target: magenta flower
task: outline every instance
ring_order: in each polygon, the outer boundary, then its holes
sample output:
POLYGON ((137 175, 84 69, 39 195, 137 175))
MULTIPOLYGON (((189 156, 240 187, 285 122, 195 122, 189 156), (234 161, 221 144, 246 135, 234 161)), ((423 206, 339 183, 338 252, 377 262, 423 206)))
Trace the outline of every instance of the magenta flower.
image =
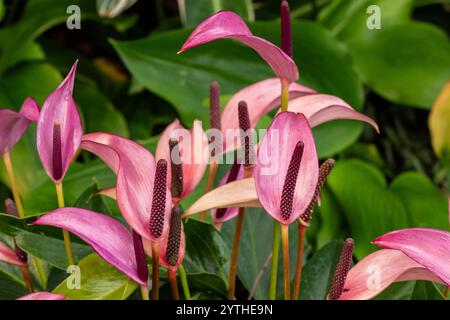
POLYGON ((63 179, 74 156, 80 144, 82 135, 82 126, 80 116, 72 96, 76 72, 77 62, 75 63, 67 76, 57 89, 48 96, 43 105, 39 119, 37 129, 37 146, 39 155, 44 168, 48 175, 55 183, 59 183, 63 179))
MULTIPOLYGON (((174 198, 179 200, 190 194, 195 188, 201 180, 207 167, 207 162, 202 157, 204 151, 208 143, 206 135, 201 126, 201 121, 194 121, 192 130, 186 130, 181 124, 177 118, 162 133, 157 145, 156 154, 156 160, 164 159, 171 164, 171 156, 181 165, 182 175, 182 193, 174 198), (169 143, 172 138, 178 143, 178 152, 182 155, 179 156, 170 150, 169 143)), ((173 182, 171 171, 171 166, 168 166, 168 175, 167 180, 170 188, 173 182)))
POLYGON ((118 221, 106 215, 87 210, 76 208, 61 208, 48 213, 41 217, 32 224, 37 225, 44 225, 57 227, 68 231, 78 236, 87 243, 105 260, 120 270, 130 278, 141 285, 148 286, 148 274, 143 276, 140 272, 142 272, 138 265, 140 259, 136 259, 136 252, 133 250, 134 246, 132 233, 122 224, 118 221))
POLYGON ((18 258, 17 253, 2 243, 0 241, 0 261, 3 262, 13 265, 20 266, 25 266, 27 265, 26 260, 24 261, 18 258))
POLYGON ((216 40, 225 38, 234 39, 247 45, 253 49, 268 63, 279 78, 283 79, 289 83, 295 82, 299 77, 298 69, 294 61, 280 48, 264 39, 253 35, 241 17, 234 13, 229 11, 221 11, 211 16, 202 22, 192 33, 184 44, 179 52, 180 53, 196 46, 216 40))
POLYGON ((291 112, 282 112, 276 116, 260 144, 255 168, 253 174, 253 178, 238 180, 219 187, 201 197, 186 211, 185 216, 216 208, 249 207, 262 206, 273 218, 286 225, 295 221, 306 209, 314 196, 318 180, 318 160, 313 137, 307 120, 304 115, 291 112))
POLYGON ((19 113, 8 109, 0 109, 0 155, 3 156, 10 151, 23 135, 31 123, 38 121, 39 115, 39 108, 36 102, 33 98, 29 97, 24 102, 19 113))
POLYGON ((372 242, 384 248, 369 255, 355 265, 349 272, 339 299, 344 300, 354 300, 371 299, 395 282, 414 280, 425 280, 450 285, 450 236, 449 232, 440 230, 415 228, 416 229, 407 229, 391 232, 376 239, 372 242))
POLYGON ((16 300, 65 300, 66 298, 64 295, 60 294, 55 294, 48 292, 36 292, 21 297, 16 300))
POLYGON ((118 204, 123 216, 132 229, 145 239, 156 241, 161 238, 162 234, 166 233, 172 205, 170 190, 166 186, 159 197, 164 200, 162 211, 164 218, 159 230, 150 230, 149 225, 151 217, 151 210, 154 203, 153 195, 155 191, 154 183, 157 167, 154 157, 148 150, 131 140, 107 133, 93 133, 85 135, 82 139, 81 148, 95 154, 103 160, 113 171, 117 176, 117 182, 116 191, 118 204))

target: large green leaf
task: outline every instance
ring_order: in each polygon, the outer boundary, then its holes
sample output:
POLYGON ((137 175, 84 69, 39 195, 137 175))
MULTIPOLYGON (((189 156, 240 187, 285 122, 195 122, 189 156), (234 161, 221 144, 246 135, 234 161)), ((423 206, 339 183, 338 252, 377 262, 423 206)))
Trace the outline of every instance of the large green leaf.
MULTIPOLYGON (((172 104, 178 112, 184 123, 188 124, 197 117, 208 124, 208 114, 207 103, 209 83, 214 80, 219 81, 222 87, 222 94, 230 95, 247 85, 269 77, 273 77, 271 70, 252 50, 229 40, 218 41, 188 51, 177 57, 176 53, 189 35, 190 29, 163 33, 136 41, 122 42, 112 41, 113 45, 129 70, 137 81, 172 104)), ((294 33, 295 58, 299 65, 301 81, 320 92, 335 94, 345 99, 357 109, 361 110, 363 99, 362 85, 353 69, 345 47, 332 37, 330 33, 318 24, 311 22, 294 22, 293 29, 301 31, 294 33)), ((353 122, 337 121, 317 128, 315 135, 320 155, 324 157, 340 151, 355 141, 361 132, 361 124, 353 122)), ((275 43, 280 43, 278 32, 279 22, 259 23, 250 26, 255 33, 275 43)))
POLYGON ((210 15, 221 10, 230 10, 235 12, 240 15, 245 19, 250 21, 254 20, 254 12, 252 0, 235 0, 231 1, 227 0, 180 0, 181 5, 180 16, 183 24, 187 27, 194 27, 210 15))
POLYGON ((373 12, 367 12, 370 6, 377 6, 380 11, 380 16, 381 28, 385 28, 389 25, 409 20, 415 0, 360 0, 356 1, 340 0, 333 1, 320 12, 319 19, 321 23, 332 31, 333 35, 338 36, 340 39, 347 40, 357 37, 365 37, 370 33, 377 32, 377 29, 368 29, 367 23, 373 12))
POLYGON ((397 103, 430 109, 434 101, 448 79, 450 72, 450 45, 448 37, 444 31, 429 24, 413 22, 406 22, 399 24, 393 25, 371 33, 369 37, 356 39, 349 42, 350 51, 358 71, 364 80, 375 92, 388 99, 397 103))
POLYGON ((300 299, 305 300, 322 300, 326 299, 331 281, 332 281, 341 252, 343 243, 344 242, 337 240, 331 242, 314 254, 310 260, 304 265, 302 273, 302 279, 300 289, 300 299))
POLYGON ((190 219, 185 225, 186 253, 183 262, 183 264, 188 274, 208 273, 219 277, 227 284, 229 263, 230 251, 222 236, 212 225, 191 219, 190 219))
POLYGON ((117 269, 102 259, 94 253, 81 260, 78 265, 80 268, 80 289, 71 289, 68 286, 69 279, 66 280, 53 290, 53 293, 64 294, 70 300, 125 300, 129 296, 137 289, 138 285, 117 269))
MULTIPOLYGON (((243 228, 240 241, 238 267, 238 277, 248 292, 252 294, 255 299, 267 299, 271 268, 271 259, 273 236, 274 219, 269 216, 264 210, 256 208, 248 208, 245 214, 243 228)), ((296 224, 291 224, 289 235, 290 265, 291 270, 295 270, 298 240, 296 224)), ((232 246, 236 222, 236 218, 223 224, 222 229, 222 233, 226 239, 230 247, 232 246)), ((278 271, 278 279, 277 294, 282 297, 283 293, 283 280, 282 256, 280 253, 278 271)), ((305 253, 306 257, 309 252, 309 246, 306 244, 305 253)), ((292 272, 292 278, 294 277, 292 272)))
POLYGON ((446 221, 448 213, 445 196, 423 175, 416 173, 409 173, 398 177, 392 184, 388 185, 382 173, 375 167, 359 160, 338 161, 328 180, 328 184, 344 213, 350 228, 350 233, 355 240, 355 255, 359 260, 377 248, 370 242, 381 235, 390 231, 411 227, 438 227, 442 229, 448 229, 446 221))
MULTIPOLYGON (((0 41, 0 74, 24 58, 22 52, 29 47, 31 42, 45 31, 54 26, 66 21, 69 17, 67 10, 69 6, 74 5, 73 0, 61 0, 57 1, 51 0, 29 0, 19 22, 12 26, 1 30, 0 35, 0 39, 8 39, 8 41, 0 41)), ((90 0, 80 0, 75 3, 80 9, 82 19, 97 17, 96 13, 95 2, 90 0)))
MULTIPOLYGON (((65 270, 67 266, 64 243, 61 230, 55 228, 35 226, 29 225, 36 218, 29 218, 25 220, 20 220, 8 215, 0 214, 0 233, 16 238, 18 245, 25 251, 33 256, 43 260, 60 269, 65 270)), ((75 237, 71 237, 72 243, 72 251, 77 261, 93 251, 90 248, 75 237)))

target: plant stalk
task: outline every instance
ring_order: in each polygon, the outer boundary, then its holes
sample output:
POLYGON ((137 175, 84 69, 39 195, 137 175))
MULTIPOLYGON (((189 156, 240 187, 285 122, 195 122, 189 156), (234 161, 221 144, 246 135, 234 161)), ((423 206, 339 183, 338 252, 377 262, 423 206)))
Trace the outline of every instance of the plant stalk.
POLYGON ((174 300, 180 300, 179 292, 178 287, 177 279, 176 270, 170 269, 167 270, 168 273, 168 277, 171 289, 172 296, 174 300))
MULTIPOLYGON (((205 189, 205 193, 207 193, 212 190, 217 173, 218 168, 218 164, 215 158, 213 158, 211 164, 209 165, 209 169, 208 174, 207 181, 205 189)), ((202 212, 201 214, 200 212, 200 221, 205 221, 206 219, 206 212, 202 212)))
POLYGON ((21 270, 27 289, 29 293, 33 293, 34 291, 31 276, 29 270, 28 265, 24 265, 26 266, 21 266, 21 270))
POLYGON ((277 286, 278 261, 279 254, 280 240, 280 227, 279 223, 275 220, 274 221, 273 241, 272 254, 272 260, 270 280, 269 295, 269 300, 276 300, 277 286))
POLYGON ((10 182, 11 189, 17 210, 19 216, 22 220, 25 216, 24 211, 17 184, 15 177, 13 168, 9 152, 8 152, 3 155, 3 159, 7 173, 9 182, 10 182))
MULTIPOLYGON (((71 246, 70 236, 69 232, 63 229, 63 234, 66 253, 68 264, 69 265, 75 265, 74 261, 71 246)), ((64 196, 62 182, 57 182, 59 183, 55 183, 59 208, 64 208, 65 206, 64 196)))
POLYGON ((140 288, 142 300, 149 300, 149 295, 148 288, 145 286, 140 286, 140 288))
POLYGON ((285 79, 281 79, 281 109, 284 113, 284 111, 288 111, 289 90, 289 84, 287 80, 285 79))
POLYGON ((159 260, 160 252, 159 243, 153 240, 152 245, 152 286, 151 299, 154 300, 158 300, 159 298, 159 260))
POLYGON ((303 223, 298 223, 298 247, 297 256, 296 269, 294 282, 294 286, 292 298, 294 300, 298 300, 299 296, 301 280, 302 270, 303 261, 304 247, 304 243, 307 227, 302 224, 303 223))
POLYGON ((189 289, 186 272, 183 266, 181 265, 180 264, 178 271, 179 269, 179 273, 183 291, 184 295, 186 300, 191 300, 190 290, 189 289))
POLYGON ((290 285, 289 254, 289 225, 286 225, 282 224, 281 227, 281 233, 283 252, 283 260, 284 282, 284 299, 286 300, 290 300, 291 298, 290 285))

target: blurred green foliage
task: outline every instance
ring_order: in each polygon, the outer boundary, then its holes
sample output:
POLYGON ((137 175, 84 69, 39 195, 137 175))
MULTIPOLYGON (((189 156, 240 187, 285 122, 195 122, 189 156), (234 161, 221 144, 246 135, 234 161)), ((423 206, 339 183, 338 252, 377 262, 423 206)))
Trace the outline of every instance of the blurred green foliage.
MULTIPOLYGON (((360 259, 377 248, 369 243, 376 237, 391 230, 410 227, 430 227, 449 230, 447 196, 442 190, 447 183, 448 164, 440 162, 433 154, 427 124, 428 114, 439 92, 450 79, 449 0, 291 0, 295 59, 300 69, 300 82, 322 93, 334 94, 346 100, 355 108, 374 118, 380 125, 381 135, 357 122, 338 121, 320 126, 314 130, 320 158, 336 157, 337 164, 322 195, 322 206, 317 209, 308 236, 302 287, 309 288, 302 293, 302 299, 321 299, 325 297, 343 238, 351 235, 356 241, 355 258, 360 259), (378 5, 381 10, 381 29, 367 29, 368 5, 378 5)), ((105 131, 136 139, 153 151, 157 137, 176 116, 188 127, 196 117, 208 123, 208 82, 215 80, 220 82, 224 101, 244 86, 272 76, 272 72, 255 53, 231 41, 220 41, 177 55, 176 53, 195 25, 217 10, 233 9, 242 15, 254 33, 279 44, 278 0, 231 0, 227 1, 173 0, 140 1, 113 19, 99 17, 93 0, 0 0, 0 107, 18 110, 26 97, 33 96, 40 104, 59 83, 75 59, 80 59, 74 96, 82 114, 85 132, 105 131), (81 30, 66 28, 67 7, 74 4, 81 8, 81 30)), ((221 233, 205 223, 190 221, 185 225, 188 242, 185 264, 195 297, 223 298, 226 290, 226 276, 234 223, 225 223, 221 233)), ((266 263, 271 250, 271 241, 261 241, 272 235, 272 220, 260 210, 254 209, 246 215, 238 274, 241 297, 266 298, 268 271, 266 263)), ((12 157, 28 216, 56 208, 53 185, 42 170, 35 148, 35 128, 33 125, 20 143, 12 150, 12 157)), ((50 291, 60 282, 65 265, 61 235, 46 229, 35 229, 6 216, 0 216, 1 239, 16 235, 23 249, 45 261, 50 291)), ((83 152, 72 166, 65 180, 66 201, 71 205, 77 204, 117 216, 117 208, 106 200, 85 198, 94 188, 114 186, 114 176, 108 168, 83 152)), ((124 276, 98 259, 82 241, 75 240, 74 248, 83 266, 92 265, 107 271, 106 280, 93 271, 85 280, 86 290, 71 298, 127 298, 133 291, 124 276), (95 290, 100 282, 104 290, 95 290)), ((393 286, 379 297, 395 299, 439 298, 440 289, 431 284, 411 283, 393 286)), ((0 298, 14 298, 24 293, 23 281, 15 269, 0 263, 0 298)), ((182 202, 185 208, 203 192, 204 181, 191 197, 182 202)), ((7 194, 7 181, 2 167, 1 196, 7 194)), ((61 283, 55 291, 66 293, 61 283)), ((296 241, 296 232, 291 232, 293 245, 296 241)))

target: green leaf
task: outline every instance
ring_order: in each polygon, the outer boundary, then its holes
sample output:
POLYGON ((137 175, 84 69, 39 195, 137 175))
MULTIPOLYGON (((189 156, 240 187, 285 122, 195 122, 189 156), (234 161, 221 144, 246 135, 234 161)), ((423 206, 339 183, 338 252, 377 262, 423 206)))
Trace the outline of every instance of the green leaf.
POLYGON ((181 3, 180 13, 180 17, 184 26, 189 27, 194 27, 196 26, 210 15, 221 10, 231 10, 238 14, 246 20, 253 21, 255 15, 252 2, 251 0, 235 0, 231 1, 225 0, 182 0, 178 2, 181 3))
POLYGON ((378 295, 375 298, 375 300, 410 300, 416 285, 416 281, 407 281, 401 282, 391 284, 391 285, 378 295))
MULTIPOLYGON (((248 208, 245 213, 242 233, 240 242, 238 264, 238 277, 249 293, 253 293, 254 299, 266 299, 268 294, 271 266, 271 259, 273 236, 274 219, 269 216, 264 210, 257 208, 248 208)), ((295 270, 298 240, 296 223, 291 225, 289 235, 290 265, 291 270, 295 270)), ((223 223, 221 232, 226 239, 229 246, 232 246, 235 231, 236 219, 223 223)), ((278 271, 278 279, 284 279, 283 278, 282 257, 280 245, 280 253, 278 271)), ((283 291, 283 280, 278 280, 277 294, 282 297, 283 291)), ((309 246, 305 244, 305 257, 309 252, 309 246)))
POLYGON ((343 244, 343 242, 339 240, 335 240, 326 245, 312 256, 303 267, 301 284, 300 287, 300 300, 325 300, 328 293, 330 284, 334 276, 335 270, 340 257, 343 244))
POLYGON ((447 81, 450 70, 450 45, 446 33, 442 30, 429 24, 413 22, 407 22, 386 27, 370 34, 370 37, 357 39, 349 42, 350 51, 357 69, 363 79, 374 91, 390 101, 401 104, 430 109, 435 99, 447 81))
POLYGON ((0 262, 0 300, 12 300, 24 295, 28 293, 23 280, 18 277, 20 277, 20 272, 18 271, 18 267, 14 267, 5 263, 0 262))
MULTIPOLYGON (((226 298, 227 294, 227 286, 223 279, 215 275, 210 274, 206 273, 202 273, 198 274, 187 274, 189 288, 192 292, 197 291, 204 293, 212 294, 219 297, 226 298)), ((181 291, 181 284, 179 284, 179 288, 181 291)))
POLYGON ((445 194, 424 174, 417 172, 408 172, 402 174, 395 179, 391 185, 391 190, 398 194, 406 209, 414 227, 421 227, 434 228, 444 230, 449 230, 448 213, 448 200, 445 194))
POLYGON ((80 268, 80 289, 68 289, 73 283, 70 277, 53 290, 53 293, 59 294, 63 294, 70 300, 124 300, 129 296, 137 289, 138 285, 117 269, 103 260, 98 255, 94 253, 81 260, 78 265, 80 268))
POLYGON ((373 11, 367 12, 369 6, 378 6, 380 13, 381 28, 385 28, 389 25, 409 20, 413 8, 414 0, 362 0, 356 1, 339 0, 333 1, 320 12, 319 21, 325 26, 330 29, 335 36, 347 41, 353 38, 361 37, 365 37, 372 33, 377 32, 377 29, 370 29, 366 26, 369 19, 373 14, 373 11))
MULTIPOLYGON (((14 217, 8 215, 0 214, 0 232, 9 236, 15 237, 19 247, 31 255, 41 259, 60 269, 65 270, 67 266, 64 243, 61 230, 55 228, 35 226, 30 225, 36 218, 29 218, 24 220, 20 220, 14 217)), ((82 258, 93 251, 90 248, 74 236, 72 236, 72 249, 74 256, 77 260, 82 258)))
POLYGON ((122 113, 116 109, 108 98, 104 95, 94 86, 77 81, 74 98, 79 106, 85 120, 84 126, 86 132, 107 132, 126 137, 130 136, 129 135, 128 127, 125 118, 122 113))
MULTIPOLYGON (((6 42, 0 41, 0 75, 10 67, 16 64, 23 58, 23 54, 18 54, 28 47, 30 43, 44 32, 54 26, 66 21, 69 16, 67 12, 67 8, 74 4, 72 0, 61 0, 57 1, 49 0, 30 0, 27 4, 19 22, 12 26, 1 30, 0 39, 7 38, 6 42)), ((95 2, 88 0, 80 0, 75 4, 80 7, 81 15, 80 19, 97 18, 96 12, 95 2)))
POLYGON ((412 295, 411 300, 446 300, 442 292, 440 291, 443 289, 438 288, 436 284, 432 282, 426 281, 416 281, 416 283, 413 294, 412 295))
POLYGON ((191 219, 185 224, 186 253, 183 262, 183 264, 188 274, 206 273, 218 276, 220 278, 227 284, 228 278, 228 274, 230 251, 222 236, 212 225, 191 219))
POLYGON ((390 231, 413 227, 427 227, 448 230, 448 205, 446 196, 423 174, 415 172, 405 173, 399 176, 389 186, 380 170, 372 165, 359 160, 338 161, 328 180, 328 186, 337 200, 344 213, 350 228, 350 233, 355 240, 355 255, 359 260, 377 248, 370 243, 376 238, 390 231))
MULTIPOLYGON (((135 41, 123 42, 111 41, 128 69, 136 80, 150 90, 168 101, 175 107, 184 123, 189 124, 197 117, 208 124, 208 109, 205 101, 208 101, 209 83, 214 80, 221 84, 223 95, 231 95, 249 84, 274 76, 268 66, 250 49, 230 40, 222 40, 190 50, 180 55, 175 54, 190 34, 190 30, 181 30, 162 33, 135 41)), ((351 61, 345 47, 332 37, 330 33, 317 23, 311 22, 293 22, 293 30, 302 30, 294 34, 295 58, 299 65, 301 81, 320 92, 338 95, 360 110, 363 104, 363 94, 362 85, 351 65, 351 61)), ((325 157, 342 150, 354 142, 360 134, 362 127, 360 123, 344 121, 337 121, 321 126, 315 130, 315 135, 321 157, 325 157), (331 135, 335 139, 328 139, 331 135)), ((276 43, 280 43, 279 34, 273 31, 279 29, 279 22, 258 22, 250 26, 254 33, 276 43)))

